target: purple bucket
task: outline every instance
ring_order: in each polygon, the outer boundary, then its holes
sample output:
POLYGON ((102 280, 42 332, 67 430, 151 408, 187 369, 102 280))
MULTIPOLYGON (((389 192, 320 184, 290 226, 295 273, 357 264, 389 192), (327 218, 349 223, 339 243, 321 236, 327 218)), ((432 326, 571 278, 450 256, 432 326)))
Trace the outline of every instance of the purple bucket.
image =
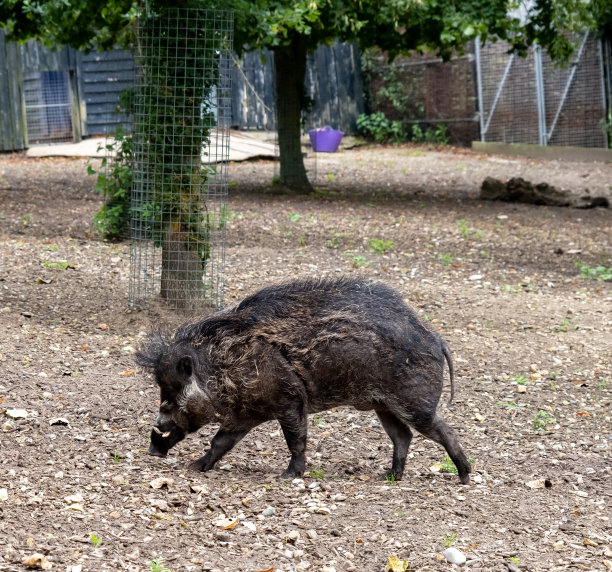
POLYGON ((343 132, 334 129, 329 126, 324 126, 323 128, 315 130, 311 130, 308 132, 313 150, 316 152, 327 152, 331 153, 336 152, 344 134, 343 132))

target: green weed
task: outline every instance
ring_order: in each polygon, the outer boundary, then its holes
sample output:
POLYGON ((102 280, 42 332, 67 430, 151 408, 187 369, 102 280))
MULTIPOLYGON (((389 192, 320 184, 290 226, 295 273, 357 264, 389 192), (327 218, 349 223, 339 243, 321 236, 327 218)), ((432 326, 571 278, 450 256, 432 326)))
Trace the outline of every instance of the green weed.
POLYGON ((96 548, 102 545, 103 544, 103 540, 96 535, 95 533, 91 533, 90 536, 90 541, 96 548))
POLYGON ((575 262, 576 266, 579 269, 581 278, 586 279, 602 281, 612 281, 612 267, 607 267, 602 265, 596 267, 592 267, 586 264, 579 262, 575 262))
POLYGON ((545 411, 539 410, 535 416, 533 422, 534 426, 536 430, 545 430, 548 426, 556 424, 556 419, 552 415, 545 411))
POLYGON ((298 213, 292 212, 287 215, 290 221, 292 222, 296 222, 300 221, 303 217, 304 216, 298 213))
POLYGON ((65 261, 59 262, 52 262, 44 261, 40 264, 44 267, 48 269, 59 269, 64 270, 68 268, 69 267, 69 263, 65 261))
POLYGON ((445 254, 438 254, 437 258, 444 266, 448 266, 452 264, 453 260, 453 259, 452 255, 448 253, 443 253, 445 254))
POLYGON ((443 538, 445 548, 449 548, 455 543, 458 536, 458 531, 452 531, 452 532, 445 534, 443 538))
POLYGON ((469 238, 470 231, 469 231, 466 220, 464 219, 459 219, 461 220, 457 221, 457 226, 462 237, 465 239, 469 238))
POLYGON ((309 471, 309 476, 319 479, 324 478, 324 473, 321 469, 321 465, 317 465, 317 468, 309 471))
POLYGON ((149 568, 150 572, 171 572, 171 570, 165 567, 162 562, 160 558, 156 558, 156 559, 150 562, 149 564, 149 568))
POLYGON ((369 249, 378 254, 384 254, 393 249, 394 245, 393 241, 389 240, 386 241, 381 239, 370 239, 369 244, 369 249))

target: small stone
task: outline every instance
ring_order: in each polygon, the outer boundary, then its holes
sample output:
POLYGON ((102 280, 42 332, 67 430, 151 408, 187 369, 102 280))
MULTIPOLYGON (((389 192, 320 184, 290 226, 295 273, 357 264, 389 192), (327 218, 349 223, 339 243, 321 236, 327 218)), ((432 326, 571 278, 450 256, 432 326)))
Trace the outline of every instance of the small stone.
POLYGON ((125 479, 123 475, 116 475, 111 478, 112 482, 116 485, 121 485, 125 484, 125 479))
POLYGON ((290 530, 285 536, 285 541, 294 544, 300 539, 300 533, 296 530, 290 530))
POLYGON ((276 511, 274 507, 272 507, 268 506, 267 508, 262 511, 262 515, 267 517, 275 515, 276 511))
POLYGON ((516 388, 517 393, 526 393, 527 391, 527 390, 526 386, 522 385, 518 385, 516 388))
POLYGON ((310 529, 306 531, 306 535, 309 539, 313 540, 317 538, 318 536, 317 532, 313 529, 310 529))
POLYGON ((472 477, 473 482, 480 484, 483 480, 481 475, 480 475, 477 474, 472 477))
POLYGON ((443 555, 448 562, 460 565, 464 565, 467 559, 465 555, 459 550, 453 547, 446 549, 443 553, 443 555))

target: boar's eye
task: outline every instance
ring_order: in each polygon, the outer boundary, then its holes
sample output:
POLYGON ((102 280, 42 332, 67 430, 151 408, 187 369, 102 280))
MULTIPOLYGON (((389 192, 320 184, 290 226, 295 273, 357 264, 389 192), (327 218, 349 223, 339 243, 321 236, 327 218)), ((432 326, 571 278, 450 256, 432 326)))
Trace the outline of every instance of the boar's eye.
POLYGON ((163 400, 160 406, 160 411, 165 412, 167 412, 173 409, 174 406, 175 405, 167 400, 163 400))

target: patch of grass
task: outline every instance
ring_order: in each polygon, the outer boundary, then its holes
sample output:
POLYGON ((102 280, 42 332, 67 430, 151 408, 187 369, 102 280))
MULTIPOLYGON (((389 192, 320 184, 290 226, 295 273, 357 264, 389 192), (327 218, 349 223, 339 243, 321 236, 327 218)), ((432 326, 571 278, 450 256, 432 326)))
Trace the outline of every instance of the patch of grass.
POLYGON ((567 332, 568 328, 571 324, 571 320, 569 318, 565 317, 553 328, 554 333, 567 332))
POLYGON ((519 291, 521 290, 521 286, 520 285, 516 285, 504 284, 502 290, 506 292, 519 291))
POLYGON ((453 260, 453 259, 452 255, 448 253, 443 253, 445 254, 438 254, 437 258, 444 266, 448 266, 452 264, 453 260))
MULTIPOLYGON (((445 455, 440 462, 441 468, 440 467, 441 472, 457 475, 458 471, 455 465, 448 455, 445 455)), ((476 463, 477 459, 472 457, 468 457, 468 462, 472 464, 476 463)))
POLYGON ((291 222, 299 222, 303 217, 304 216, 298 213, 292 212, 287 215, 287 216, 291 222))
POLYGON ((163 565, 162 560, 159 558, 155 558, 157 559, 151 561, 149 564, 149 568, 150 572, 171 572, 171 570, 163 565))
POLYGON ((469 231, 466 220, 465 219, 461 219, 456 223, 459 231, 462 237, 465 239, 469 238, 470 231, 469 231))
POLYGON ((319 479, 324 478, 324 473, 321 469, 321 465, 317 465, 317 468, 309 471, 309 476, 319 479))
POLYGON ((405 510, 401 510, 399 509, 395 511, 395 515, 399 517, 407 516, 413 513, 410 513, 412 512, 405 510))
POLYGON ((335 175, 333 173, 330 173, 326 174, 326 179, 328 182, 332 182, 335 178, 335 175))
POLYGON ((455 465, 448 455, 445 455, 440 463, 441 465, 441 471, 443 472, 457 475, 458 471, 455 465))
POLYGON ((545 430, 548 426, 556 424, 556 419, 552 415, 545 411, 539 410, 535 416, 533 422, 534 426, 536 430, 545 430))
POLYGON ((584 264, 579 261, 575 263, 577 268, 579 269, 580 275, 581 278, 586 279, 602 281, 612 281, 612 267, 607 267, 602 265, 596 267, 592 267, 587 264, 584 264))
POLYGON ((58 262, 54 262, 44 261, 40 264, 44 267, 48 269, 59 269, 64 270, 68 268, 69 267, 69 263, 65 261, 58 262))
POLYGON ((55 252, 59 249, 57 245, 52 244, 45 247, 45 249, 46 251, 55 252))
POLYGON ((120 460, 120 458, 118 454, 116 453, 114 453, 113 457, 113 461, 114 463, 118 463, 120 460))
POLYGON ((458 531, 451 531, 453 532, 446 533, 443 538, 445 548, 449 548, 455 543, 458 536, 458 531))
POLYGON ((323 423, 325 423, 325 419, 317 414, 315 414, 313 418, 313 424, 317 426, 323 423))
POLYGON ((103 544, 103 540, 96 535, 95 533, 91 533, 89 539, 92 544, 97 548, 103 544))
POLYGON ((519 375, 511 377, 511 381, 515 382, 518 385, 526 385, 527 383, 527 377, 523 375, 519 375))
POLYGON ((377 239, 370 239, 369 244, 369 249, 378 254, 384 254, 393 249, 394 245, 393 241, 389 240, 377 239))
POLYGON ((388 482, 393 483, 391 482, 396 482, 396 477, 395 473, 388 473, 386 474, 385 475, 385 481, 388 482))
POLYGON ((353 268, 359 268, 370 265, 370 263, 365 257, 360 255, 356 255, 349 251, 343 252, 343 256, 351 259, 353 268))
POLYGON ((517 557, 509 557, 509 561, 510 561, 516 564, 520 564, 521 560, 517 557))
POLYGON ((601 379, 597 384, 598 387, 601 388, 606 388, 608 385, 608 380, 604 379, 601 379))
POLYGON ((23 225, 25 226, 29 226, 33 221, 34 217, 32 213, 27 213, 22 219, 23 225))
POLYGON ((306 246, 307 244, 306 238, 303 236, 301 235, 297 237, 298 244, 301 246, 306 246))
POLYGON ((520 406, 514 401, 506 402, 502 401, 498 401, 500 402, 497 402, 497 406, 510 410, 513 410, 520 409, 520 406))

